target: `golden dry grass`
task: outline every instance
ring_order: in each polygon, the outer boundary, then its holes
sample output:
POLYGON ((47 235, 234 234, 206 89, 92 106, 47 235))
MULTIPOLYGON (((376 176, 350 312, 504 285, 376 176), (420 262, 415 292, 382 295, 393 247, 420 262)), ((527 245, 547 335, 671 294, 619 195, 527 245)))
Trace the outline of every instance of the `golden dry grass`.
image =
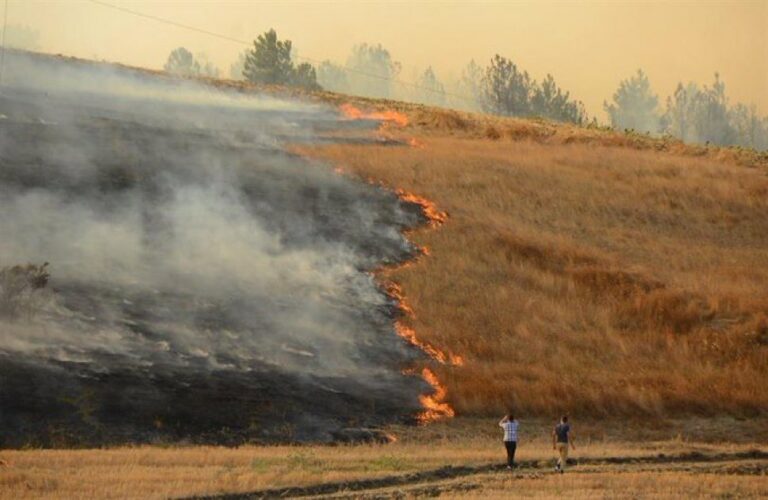
POLYGON ((479 488, 468 493, 443 495, 442 498, 498 498, 519 497, 543 499, 552 498, 600 498, 621 499, 653 498, 764 498, 768 493, 768 487, 765 480, 759 476, 737 475, 724 472, 715 472, 687 470, 638 470, 634 467, 610 468, 599 472, 568 474, 562 476, 491 475, 474 478, 479 488))
POLYGON ((450 215, 443 227, 417 231, 411 238, 431 251, 431 256, 387 274, 401 285, 415 316, 406 320, 423 340, 466 359, 464 367, 439 366, 436 373, 447 384, 449 401, 463 414, 485 414, 511 407, 524 414, 554 414, 568 410, 582 415, 764 413, 768 406, 764 382, 768 369, 768 184, 765 169, 663 152, 586 144, 546 144, 430 136, 418 136, 425 148, 337 145, 299 148, 302 153, 327 160, 353 175, 425 196, 450 215))
MULTIPOLYGON (((471 466, 502 462, 504 454, 494 422, 460 422, 441 425, 425 434, 413 429, 405 431, 405 439, 390 445, 241 447, 233 449, 220 447, 128 447, 99 450, 37 450, 1 451, 0 457, 5 463, 0 469, 0 498, 163 498, 193 495, 245 492, 285 486, 303 486, 321 483, 398 475, 448 466, 471 466), (443 436, 436 437, 434 432, 444 432, 443 436)), ((604 495, 627 490, 621 481, 629 481, 629 486, 644 494, 675 492, 695 485, 701 473, 711 473, 713 467, 727 467, 724 462, 652 464, 579 465, 563 478, 548 472, 553 457, 544 423, 523 422, 517 460, 538 463, 540 468, 526 470, 520 477, 512 478, 507 474, 482 474, 445 482, 447 494, 456 489, 452 483, 475 484, 493 498, 514 491, 540 497, 568 493, 582 497, 588 490, 601 488, 604 495)), ((748 441, 741 444, 692 442, 681 439, 648 440, 644 442, 593 438, 585 429, 573 458, 650 457, 663 453, 671 455, 695 451, 706 454, 739 452, 752 449, 757 445, 748 441)), ((748 493, 765 492, 768 487, 759 477, 727 477, 720 474, 715 491, 731 488, 748 493)), ((742 468, 756 461, 764 470, 765 460, 741 460, 732 464, 742 468)), ((406 489, 424 487, 426 483, 413 481, 406 489)), ((715 484, 715 480, 706 479, 703 484, 715 484)))

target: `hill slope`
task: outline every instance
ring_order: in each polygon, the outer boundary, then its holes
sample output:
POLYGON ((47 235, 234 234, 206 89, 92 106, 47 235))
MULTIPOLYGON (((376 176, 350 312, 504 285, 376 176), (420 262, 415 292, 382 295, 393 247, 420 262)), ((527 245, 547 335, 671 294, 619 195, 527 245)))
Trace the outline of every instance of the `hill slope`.
MULTIPOLYGON (((397 111, 409 117, 404 129, 386 128, 378 133, 419 147, 392 147, 394 140, 372 145, 371 141, 295 146, 299 153, 329 161, 347 173, 425 197, 449 214, 445 224, 409 235, 431 253, 414 264, 387 270, 381 274, 400 286, 413 313, 402 319, 403 326, 415 329, 418 339, 464 359, 462 367, 426 362, 447 386, 447 398, 460 414, 491 414, 507 409, 544 415, 570 411, 593 415, 717 413, 766 414, 768 395, 763 386, 768 364, 768 154, 740 149, 685 145, 678 141, 533 120, 509 119, 423 107, 419 105, 206 79, 208 85, 249 93, 261 92, 337 105, 350 103, 378 111, 397 111)), ((174 80, 162 73, 127 67, 138 73, 174 80)), ((100 64, 68 58, 71 64, 100 64)))
MULTIPOLYGON (((401 287, 414 314, 404 320, 425 342, 465 358, 464 366, 438 366, 435 371, 448 387, 448 399, 460 413, 485 414, 511 408, 523 413, 552 414, 567 411, 597 415, 613 414, 762 413, 768 408, 768 396, 763 382, 768 372, 768 182, 765 167, 749 168, 718 150, 695 157, 683 145, 676 155, 663 148, 614 147, 615 140, 557 142, 493 140, 434 126, 409 127, 422 147, 410 148, 362 145, 331 145, 300 148, 302 153, 328 160, 350 173, 424 196, 449 213, 447 223, 435 230, 421 230, 411 237, 431 254, 414 265, 386 272, 401 287)), ((527 122, 509 119, 510 129, 527 122)))

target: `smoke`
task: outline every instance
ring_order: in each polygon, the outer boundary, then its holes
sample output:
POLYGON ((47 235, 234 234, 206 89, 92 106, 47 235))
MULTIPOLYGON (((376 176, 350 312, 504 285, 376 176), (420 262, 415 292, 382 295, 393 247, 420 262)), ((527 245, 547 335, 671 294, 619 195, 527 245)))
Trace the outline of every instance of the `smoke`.
POLYGON ((410 417, 417 408, 423 381, 401 374, 401 366, 416 355, 393 331, 394 306, 369 274, 376 267, 411 257, 415 251, 400 231, 423 221, 423 215, 389 192, 336 175, 330 168, 285 153, 283 143, 310 140, 318 131, 342 125, 334 112, 321 106, 229 92, 124 69, 11 52, 7 56, 0 108, 0 266, 50 262, 50 295, 23 318, 0 318, 0 441, 13 446, 31 439, 50 445, 56 432, 82 442, 145 440, 165 436, 221 441, 224 427, 231 439, 325 439, 352 421, 361 426, 410 417))

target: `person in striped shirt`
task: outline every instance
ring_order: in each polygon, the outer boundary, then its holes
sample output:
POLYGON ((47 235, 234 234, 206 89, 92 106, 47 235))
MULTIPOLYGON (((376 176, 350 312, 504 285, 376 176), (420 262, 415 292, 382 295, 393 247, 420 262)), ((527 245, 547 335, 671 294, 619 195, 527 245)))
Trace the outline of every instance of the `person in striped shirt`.
POLYGON ((518 423, 512 413, 508 413, 499 423, 499 426, 503 428, 504 432, 504 443, 507 454, 507 468, 512 469, 515 465, 514 458, 516 450, 518 438, 518 423))

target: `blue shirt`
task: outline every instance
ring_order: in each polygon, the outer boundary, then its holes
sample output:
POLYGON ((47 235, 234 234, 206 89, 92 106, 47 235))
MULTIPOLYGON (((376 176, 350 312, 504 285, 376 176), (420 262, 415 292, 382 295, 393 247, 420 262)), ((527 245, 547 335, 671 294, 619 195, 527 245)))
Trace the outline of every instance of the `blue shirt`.
POLYGON ((568 434, 570 430, 570 425, 566 423, 562 423, 555 426, 555 431, 557 438, 557 442, 562 443, 568 443, 568 434))

